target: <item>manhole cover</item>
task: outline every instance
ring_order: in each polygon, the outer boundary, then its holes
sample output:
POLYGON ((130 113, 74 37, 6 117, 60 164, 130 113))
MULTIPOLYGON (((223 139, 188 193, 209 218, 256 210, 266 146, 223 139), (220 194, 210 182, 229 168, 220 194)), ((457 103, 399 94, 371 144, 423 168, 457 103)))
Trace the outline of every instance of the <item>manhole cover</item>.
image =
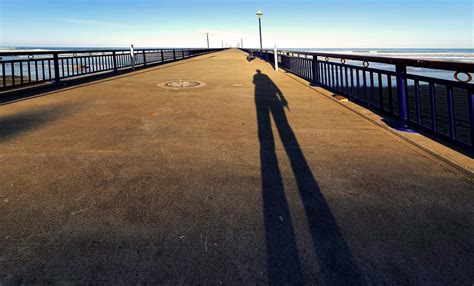
POLYGON ((172 81, 169 81, 164 83, 158 84, 158 86, 166 88, 177 89, 190 88, 194 88, 199 87, 204 85, 204 83, 198 81, 188 80, 176 80, 172 81))

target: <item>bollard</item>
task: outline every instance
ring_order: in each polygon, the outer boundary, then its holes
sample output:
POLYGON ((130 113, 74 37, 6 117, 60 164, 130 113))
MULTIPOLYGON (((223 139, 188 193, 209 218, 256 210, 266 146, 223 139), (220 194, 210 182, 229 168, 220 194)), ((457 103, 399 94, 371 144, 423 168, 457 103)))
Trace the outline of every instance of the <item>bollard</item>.
POLYGON ((274 65, 275 71, 278 71, 278 56, 277 51, 277 47, 275 44, 274 51, 274 65))
POLYGON ((134 48, 133 43, 130 48, 130 54, 131 64, 132 70, 135 70, 135 63, 134 48))

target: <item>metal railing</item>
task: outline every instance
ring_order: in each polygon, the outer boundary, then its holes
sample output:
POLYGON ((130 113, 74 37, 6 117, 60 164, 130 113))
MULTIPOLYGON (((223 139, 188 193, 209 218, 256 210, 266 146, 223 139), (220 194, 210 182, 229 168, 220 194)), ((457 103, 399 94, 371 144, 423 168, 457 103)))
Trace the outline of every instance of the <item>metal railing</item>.
POLYGON ((0 52, 0 91, 8 90, 46 82, 58 82, 64 79, 120 70, 132 69, 136 67, 145 67, 151 65, 183 59, 218 51, 223 49, 135 49, 132 56, 131 50, 102 50, 53 51, 21 52, 0 52))
MULTIPOLYGON (((359 104, 367 106, 383 113, 387 113, 398 118, 400 130, 411 128, 426 132, 470 151, 474 151, 474 86, 471 75, 474 71, 474 63, 440 61, 339 54, 286 51, 277 51, 277 60, 280 67, 309 81, 315 85, 345 96, 359 104)), ((244 49, 248 53, 274 64, 274 50, 254 50, 244 49)))

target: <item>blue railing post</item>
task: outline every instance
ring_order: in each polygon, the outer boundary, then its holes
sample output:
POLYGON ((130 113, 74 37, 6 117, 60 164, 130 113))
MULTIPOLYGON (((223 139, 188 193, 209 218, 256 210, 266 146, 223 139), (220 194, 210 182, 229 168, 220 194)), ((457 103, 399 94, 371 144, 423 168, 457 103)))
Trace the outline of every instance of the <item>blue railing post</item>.
POLYGON ((173 49, 173 59, 176 60, 176 56, 175 49, 173 49))
POLYGON ((468 102, 469 106, 468 106, 470 121, 470 129, 471 145, 470 143, 471 151, 473 151, 474 153, 474 89, 473 91, 472 89, 468 91, 468 102))
POLYGON ((113 56, 113 67, 114 71, 117 71, 117 65, 116 56, 116 52, 114 51, 112 52, 113 56))
POLYGON ((291 59, 293 58, 291 58, 289 53, 287 53, 288 57, 287 56, 288 62, 288 70, 291 71, 291 59))
POLYGON ((145 50, 142 51, 143 59, 143 65, 146 66, 146 59, 145 50))
POLYGON ((163 49, 160 50, 161 58, 161 62, 164 62, 164 58, 163 49))
POLYGON ((319 69, 317 59, 318 61, 317 56, 313 56, 312 65, 312 81, 311 85, 314 86, 319 86, 319 69))
POLYGON ((408 129, 408 115, 407 92, 406 88, 407 84, 407 79, 406 75, 407 71, 406 66, 397 64, 396 67, 397 94, 398 100, 399 114, 400 124, 400 128, 404 129, 408 129))
POLYGON ((54 71, 55 77, 54 81, 57 83, 61 82, 60 81, 59 61, 59 57, 58 53, 54 53, 53 55, 54 67, 54 71))

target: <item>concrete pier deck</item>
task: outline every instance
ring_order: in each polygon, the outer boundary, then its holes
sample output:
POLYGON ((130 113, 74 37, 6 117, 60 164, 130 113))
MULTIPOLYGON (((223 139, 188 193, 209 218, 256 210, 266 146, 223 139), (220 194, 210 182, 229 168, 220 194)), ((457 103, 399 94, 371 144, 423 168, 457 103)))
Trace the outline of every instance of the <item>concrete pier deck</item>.
POLYGON ((428 284, 471 285, 474 281, 474 185, 471 178, 340 105, 306 87, 258 60, 247 62, 243 52, 235 50, 226 51, 146 69, 0 106, 0 281, 6 284, 36 283, 43 284, 201 284, 218 285, 237 284, 382 285, 428 284), (188 89, 164 89, 159 83, 178 79, 202 81, 206 85, 188 89))

